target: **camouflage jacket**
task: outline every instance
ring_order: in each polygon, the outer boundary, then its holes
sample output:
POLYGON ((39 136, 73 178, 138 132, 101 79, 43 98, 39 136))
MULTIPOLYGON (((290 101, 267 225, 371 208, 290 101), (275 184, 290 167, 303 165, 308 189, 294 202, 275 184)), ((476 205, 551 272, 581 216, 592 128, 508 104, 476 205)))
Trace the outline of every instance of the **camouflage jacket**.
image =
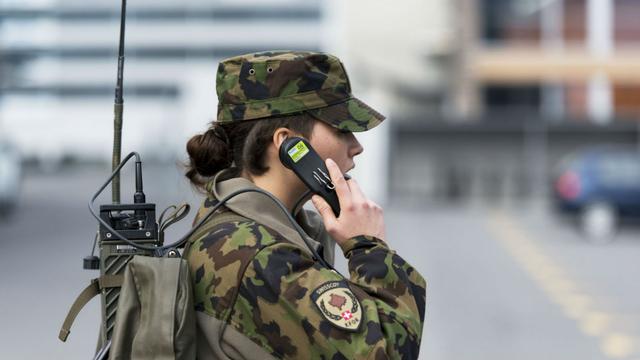
MULTIPOLYGON (((234 198, 226 204, 226 212, 214 216, 227 216, 229 221, 221 221, 195 236, 187 256, 194 286, 194 301, 197 312, 198 332, 198 359, 232 358, 249 359, 283 358, 304 359, 418 358, 425 307, 425 281, 417 271, 379 239, 361 236, 349 240, 342 249, 348 261, 350 275, 348 279, 314 261, 306 245, 271 199, 256 193, 245 193, 234 198)), ((313 244, 329 263, 333 263, 334 242, 324 230, 318 214, 302 210, 296 219, 310 237, 313 244)), ((200 211, 200 216, 219 199, 240 188, 255 187, 250 181, 240 178, 209 183, 210 194, 200 211)))

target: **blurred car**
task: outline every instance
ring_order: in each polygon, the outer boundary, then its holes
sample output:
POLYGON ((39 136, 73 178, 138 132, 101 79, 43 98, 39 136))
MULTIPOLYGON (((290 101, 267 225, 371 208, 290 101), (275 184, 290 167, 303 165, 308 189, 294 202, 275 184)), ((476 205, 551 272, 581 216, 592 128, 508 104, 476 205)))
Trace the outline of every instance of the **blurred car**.
POLYGON ((11 144, 8 140, 0 138, 0 215, 6 215, 16 208, 18 201, 20 192, 22 171, 21 158, 16 147, 11 144))
POLYGON ((565 213, 576 214, 581 228, 589 240, 593 242, 602 243, 613 240, 620 219, 640 219, 640 153, 637 148, 617 147, 599 147, 585 150, 571 155, 563 160, 556 170, 554 181, 554 199, 558 209, 565 213))

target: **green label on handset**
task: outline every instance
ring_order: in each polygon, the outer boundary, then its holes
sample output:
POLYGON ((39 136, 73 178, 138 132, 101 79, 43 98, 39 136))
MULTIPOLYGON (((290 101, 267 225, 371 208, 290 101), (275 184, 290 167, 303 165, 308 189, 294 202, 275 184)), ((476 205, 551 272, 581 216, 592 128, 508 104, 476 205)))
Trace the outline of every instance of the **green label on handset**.
POLYGON ((296 163, 310 151, 303 141, 299 141, 296 145, 289 150, 288 149, 288 153, 292 160, 296 163))

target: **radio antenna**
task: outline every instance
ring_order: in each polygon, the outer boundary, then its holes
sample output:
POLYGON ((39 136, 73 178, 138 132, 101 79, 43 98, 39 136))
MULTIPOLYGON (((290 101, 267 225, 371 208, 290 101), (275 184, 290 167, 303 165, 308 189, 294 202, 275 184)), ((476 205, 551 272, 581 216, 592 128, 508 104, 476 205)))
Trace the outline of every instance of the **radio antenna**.
MULTIPOLYGON (((122 0, 121 10, 120 29, 118 56, 117 79, 115 91, 114 114, 114 137, 112 163, 112 171, 116 169, 121 161, 121 145, 122 137, 123 115, 123 82, 124 60, 125 32, 126 10, 126 0, 122 0)), ((112 187, 112 200, 113 204, 120 204, 120 174, 118 173, 113 180, 112 187)))

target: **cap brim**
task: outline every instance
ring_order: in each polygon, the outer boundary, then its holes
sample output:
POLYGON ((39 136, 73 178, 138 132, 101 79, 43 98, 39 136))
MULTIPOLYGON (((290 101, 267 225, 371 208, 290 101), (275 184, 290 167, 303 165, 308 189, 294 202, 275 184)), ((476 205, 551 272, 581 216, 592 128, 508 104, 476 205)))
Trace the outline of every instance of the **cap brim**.
POLYGON ((385 117, 363 102, 356 98, 352 97, 350 99, 340 103, 321 108, 306 111, 323 121, 337 128, 354 132, 362 132, 373 128, 381 123, 385 117))

